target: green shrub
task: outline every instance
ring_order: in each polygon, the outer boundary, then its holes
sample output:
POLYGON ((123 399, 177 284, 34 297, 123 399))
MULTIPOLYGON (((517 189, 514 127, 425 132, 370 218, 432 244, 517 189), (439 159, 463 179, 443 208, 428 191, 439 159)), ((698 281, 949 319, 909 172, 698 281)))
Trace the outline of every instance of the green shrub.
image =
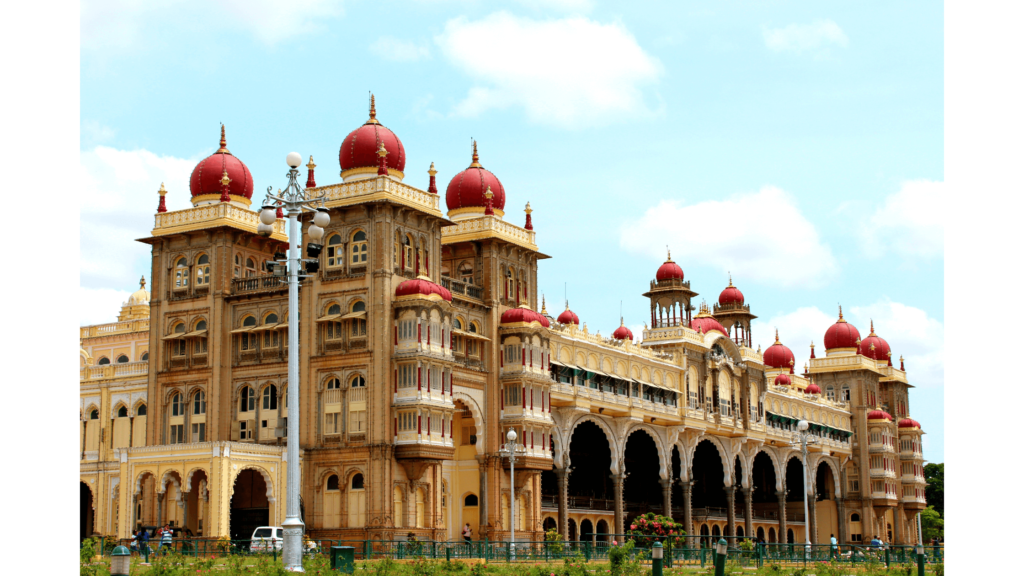
POLYGON ((558 533, 556 529, 551 529, 545 532, 545 540, 548 544, 547 545, 550 552, 557 554, 563 553, 564 549, 563 539, 562 535, 558 533))

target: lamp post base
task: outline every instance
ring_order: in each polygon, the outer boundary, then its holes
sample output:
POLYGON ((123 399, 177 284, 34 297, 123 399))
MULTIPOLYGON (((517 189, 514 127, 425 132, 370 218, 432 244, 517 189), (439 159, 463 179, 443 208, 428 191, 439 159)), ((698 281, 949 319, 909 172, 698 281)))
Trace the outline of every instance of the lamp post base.
POLYGON ((297 518, 287 519, 283 522, 284 534, 282 550, 282 558, 285 570, 291 572, 305 572, 302 563, 303 549, 302 545, 303 541, 304 525, 301 520, 297 518))

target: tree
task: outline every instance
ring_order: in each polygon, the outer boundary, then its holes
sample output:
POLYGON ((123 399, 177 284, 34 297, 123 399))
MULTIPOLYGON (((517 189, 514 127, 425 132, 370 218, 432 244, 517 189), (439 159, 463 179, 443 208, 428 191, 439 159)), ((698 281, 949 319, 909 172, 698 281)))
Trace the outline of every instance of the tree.
POLYGON ((930 543, 934 537, 944 538, 944 521, 933 506, 929 506, 921 512, 922 534, 925 543, 930 543))
POLYGON ((939 514, 940 518, 944 517, 944 496, 943 492, 944 476, 944 463, 928 464, 924 467, 924 474, 927 484, 925 491, 927 503, 939 514))

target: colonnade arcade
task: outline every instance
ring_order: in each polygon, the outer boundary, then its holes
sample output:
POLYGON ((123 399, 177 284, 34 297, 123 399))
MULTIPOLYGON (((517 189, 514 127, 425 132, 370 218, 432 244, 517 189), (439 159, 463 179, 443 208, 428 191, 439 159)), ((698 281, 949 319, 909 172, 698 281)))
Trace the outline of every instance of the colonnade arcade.
POLYGON ((760 440, 719 437, 680 427, 657 427, 628 418, 614 418, 557 407, 553 414, 556 425, 553 438, 555 470, 542 473, 542 519, 544 530, 554 528, 571 540, 589 539, 589 534, 623 534, 635 516, 651 511, 668 516, 683 524, 689 536, 705 535, 709 543, 715 535, 760 536, 768 542, 803 542, 806 526, 821 539, 816 520, 818 508, 825 510, 824 539, 837 530, 842 536, 841 503, 818 507, 817 501, 836 501, 841 492, 836 458, 825 453, 813 453, 809 456, 811 471, 809 521, 803 517, 803 464, 798 449, 766 445, 760 440), (604 521, 609 531, 597 528, 604 521))

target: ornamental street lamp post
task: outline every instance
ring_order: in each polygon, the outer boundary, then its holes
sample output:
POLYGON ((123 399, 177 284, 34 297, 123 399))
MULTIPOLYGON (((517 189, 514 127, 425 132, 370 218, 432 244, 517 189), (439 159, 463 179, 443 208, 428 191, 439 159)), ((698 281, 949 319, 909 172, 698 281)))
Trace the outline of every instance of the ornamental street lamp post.
POLYGON ((800 441, 801 445, 803 472, 803 499, 805 518, 805 555, 810 557, 811 547, 810 522, 809 516, 808 493, 808 480, 809 476, 808 455, 807 443, 816 443, 816 439, 809 439, 809 422, 805 420, 800 420, 797 424, 797 435, 800 441))
MULTIPOLYGON (((300 271, 300 262, 308 262, 304 272, 317 272, 318 260, 303 260, 300 256, 300 245, 302 241, 298 218, 303 211, 316 212, 307 233, 314 242, 320 240, 330 219, 324 204, 325 194, 310 195, 298 183, 298 167, 301 163, 301 157, 296 151, 288 154, 286 160, 289 167, 287 187, 283 193, 279 190, 276 195, 271 192, 272 187, 268 187, 267 195, 259 217, 258 234, 264 237, 272 235, 278 203, 286 211, 289 224, 288 236, 289 240, 287 260, 276 260, 273 272, 282 277, 283 267, 287 267, 289 294, 290 329, 288 335, 288 392, 287 403, 297 413, 287 420, 286 518, 283 524, 283 563, 287 571, 302 572, 302 541, 304 525, 300 516, 299 497, 300 486, 299 445, 299 361, 299 280, 308 276, 300 271)), ((307 246, 308 256, 313 257, 319 255, 320 246, 311 242, 307 246)))
POLYGON ((515 505, 516 503, 514 481, 514 464, 517 453, 525 453, 525 446, 517 443, 517 434, 514 428, 510 428, 506 436, 508 442, 500 446, 499 455, 508 457, 510 464, 510 537, 511 542, 510 547, 510 559, 515 561, 515 539, 514 535, 515 527, 515 505))

